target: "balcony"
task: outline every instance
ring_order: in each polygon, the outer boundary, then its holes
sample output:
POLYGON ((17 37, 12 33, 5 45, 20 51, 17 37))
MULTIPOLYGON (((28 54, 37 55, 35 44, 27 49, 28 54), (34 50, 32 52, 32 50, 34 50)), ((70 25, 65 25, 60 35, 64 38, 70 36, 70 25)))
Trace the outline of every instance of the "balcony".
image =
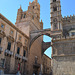
POLYGON ((15 54, 15 57, 22 59, 22 56, 18 54, 15 54))
POLYGON ((26 61, 27 61, 27 58, 23 56, 22 59, 26 61))
POLYGON ((33 68, 40 68, 40 64, 36 63, 33 65, 33 68))
POLYGON ((4 51, 3 50, 2 46, 1 48, 0 46, 0 52, 4 51))
POLYGON ((13 55, 13 52, 6 49, 5 52, 6 54, 13 55))

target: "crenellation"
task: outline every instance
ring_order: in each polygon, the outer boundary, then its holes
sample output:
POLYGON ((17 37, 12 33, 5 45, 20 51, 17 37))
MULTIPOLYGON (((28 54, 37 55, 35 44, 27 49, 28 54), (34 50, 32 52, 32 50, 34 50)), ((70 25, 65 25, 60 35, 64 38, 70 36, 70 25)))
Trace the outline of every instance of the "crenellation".
POLYGON ((69 16, 68 15, 63 17, 63 20, 71 20, 75 18, 75 15, 74 14, 69 16))

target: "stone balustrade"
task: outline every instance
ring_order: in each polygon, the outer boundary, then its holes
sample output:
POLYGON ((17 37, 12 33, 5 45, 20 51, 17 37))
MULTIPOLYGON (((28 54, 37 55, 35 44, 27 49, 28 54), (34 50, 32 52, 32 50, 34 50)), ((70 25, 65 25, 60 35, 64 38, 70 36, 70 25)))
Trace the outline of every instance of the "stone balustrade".
POLYGON ((15 57, 22 59, 22 56, 18 54, 15 54, 15 57))
POLYGON ((26 61, 27 61, 27 58, 23 56, 22 59, 26 61))
POLYGON ((6 54, 13 55, 13 52, 11 51, 6 49, 5 52, 6 54))

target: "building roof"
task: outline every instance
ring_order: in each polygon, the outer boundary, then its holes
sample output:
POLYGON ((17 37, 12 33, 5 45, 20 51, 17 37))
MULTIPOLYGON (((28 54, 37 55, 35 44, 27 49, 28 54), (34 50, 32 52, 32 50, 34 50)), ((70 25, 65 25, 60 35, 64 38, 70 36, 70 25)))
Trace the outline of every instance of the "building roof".
POLYGON ((7 23, 14 28, 23 35, 27 38, 29 39, 29 37, 24 33, 20 30, 11 22, 5 17, 0 13, 0 18, 6 22, 7 23))

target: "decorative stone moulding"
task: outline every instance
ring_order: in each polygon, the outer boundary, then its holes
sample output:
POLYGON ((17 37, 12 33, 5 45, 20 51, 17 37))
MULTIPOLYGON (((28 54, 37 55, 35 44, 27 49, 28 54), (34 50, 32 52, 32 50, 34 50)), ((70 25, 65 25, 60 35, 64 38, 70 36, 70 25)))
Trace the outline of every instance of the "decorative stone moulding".
POLYGON ((5 52, 6 56, 7 54, 13 56, 13 52, 6 49, 5 52))
POLYGON ((6 36, 4 31, 0 29, 0 35, 1 37, 5 37, 6 36))
POLYGON ((7 40, 13 42, 14 42, 14 40, 13 36, 9 35, 8 37, 7 35, 7 40))
POLYGON ((22 46, 22 42, 18 40, 17 43, 17 44, 20 48, 22 46))
POLYGON ((26 51, 28 49, 27 46, 23 46, 23 47, 26 51))

